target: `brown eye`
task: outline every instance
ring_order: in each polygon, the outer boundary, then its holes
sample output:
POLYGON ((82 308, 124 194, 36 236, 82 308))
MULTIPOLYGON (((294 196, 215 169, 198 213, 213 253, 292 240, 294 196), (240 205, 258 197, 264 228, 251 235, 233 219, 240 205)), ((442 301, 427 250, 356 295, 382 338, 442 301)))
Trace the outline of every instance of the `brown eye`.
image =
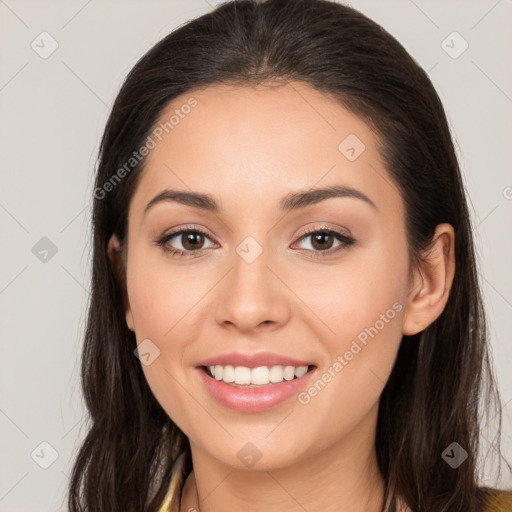
POLYGON ((300 237, 299 241, 303 241, 307 239, 311 239, 311 249, 307 249, 315 257, 320 256, 331 254, 337 251, 345 248, 355 243, 354 239, 339 232, 329 229, 320 229, 316 229, 310 230, 300 237), (333 248, 333 245, 336 240, 340 243, 333 248))
POLYGON ((194 250, 201 249, 201 246, 204 241, 205 237, 202 233, 196 232, 186 232, 181 234, 181 241, 184 248, 188 250, 194 250))
POLYGON ((190 229, 181 229, 168 234, 157 241, 157 245, 161 246, 166 252, 181 256, 194 256, 202 252, 204 248, 205 239, 211 239, 208 235, 198 228, 190 229), (182 246, 178 248, 174 247, 175 244, 182 246), (170 242, 176 239, 172 244, 170 242))
POLYGON ((321 232, 311 235, 312 245, 315 249, 320 250, 326 250, 331 248, 334 242, 334 235, 326 232, 321 232))

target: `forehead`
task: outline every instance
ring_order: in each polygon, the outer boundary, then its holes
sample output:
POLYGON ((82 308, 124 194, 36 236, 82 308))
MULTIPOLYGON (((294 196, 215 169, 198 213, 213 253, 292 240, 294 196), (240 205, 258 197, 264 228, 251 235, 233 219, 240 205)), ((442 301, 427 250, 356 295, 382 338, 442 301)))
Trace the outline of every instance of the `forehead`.
POLYGON ((289 82, 276 86, 238 86, 218 85, 188 92, 176 98, 164 109, 152 133, 156 145, 148 154, 134 202, 146 203, 165 188, 213 193, 227 203, 247 204, 262 200, 278 202, 288 191, 340 184, 363 190, 365 194, 375 197, 374 202, 396 204, 398 193, 383 165, 377 146, 378 139, 367 124, 329 96, 301 82, 289 82))

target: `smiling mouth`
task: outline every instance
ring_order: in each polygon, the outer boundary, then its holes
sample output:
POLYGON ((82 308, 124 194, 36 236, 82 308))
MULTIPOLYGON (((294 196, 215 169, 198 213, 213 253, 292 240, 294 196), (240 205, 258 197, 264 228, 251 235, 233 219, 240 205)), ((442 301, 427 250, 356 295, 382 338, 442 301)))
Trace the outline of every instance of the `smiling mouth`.
POLYGON ((272 386, 299 379, 316 368, 316 365, 311 365, 298 367, 277 365, 270 367, 261 366, 256 368, 240 367, 234 367, 230 365, 222 366, 218 365, 216 366, 201 366, 200 368, 208 377, 224 383, 231 386, 245 388, 259 388, 267 386, 272 386))

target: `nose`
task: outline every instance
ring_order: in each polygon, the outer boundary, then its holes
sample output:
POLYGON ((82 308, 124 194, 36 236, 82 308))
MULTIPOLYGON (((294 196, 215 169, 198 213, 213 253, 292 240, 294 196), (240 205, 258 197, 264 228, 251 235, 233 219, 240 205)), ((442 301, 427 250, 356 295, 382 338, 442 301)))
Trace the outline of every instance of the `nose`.
POLYGON ((225 326, 230 326, 242 332, 251 332, 260 326, 266 330, 280 327, 288 321, 290 314, 290 291, 277 274, 275 270, 269 267, 269 259, 265 251, 253 261, 247 260, 237 253, 233 257, 231 268, 218 287, 218 299, 215 313, 217 324, 225 326))

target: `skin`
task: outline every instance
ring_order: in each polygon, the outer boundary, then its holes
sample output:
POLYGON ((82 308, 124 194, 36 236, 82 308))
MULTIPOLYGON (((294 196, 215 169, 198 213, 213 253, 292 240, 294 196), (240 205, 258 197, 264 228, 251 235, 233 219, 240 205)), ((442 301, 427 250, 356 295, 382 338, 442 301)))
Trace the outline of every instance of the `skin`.
MULTIPOLYGON (((148 338, 160 349, 160 356, 142 368, 156 399, 190 440, 194 471, 189 475, 182 494, 181 511, 194 507, 203 511, 381 511, 385 484, 378 470, 374 446, 379 398, 392 369, 403 334, 419 333, 439 316, 447 301, 455 269, 453 228, 446 224, 438 225, 428 260, 410 274, 403 202, 377 150, 377 137, 366 124, 329 97, 302 83, 292 82, 276 87, 242 87, 214 86, 176 98, 161 116, 164 121, 192 95, 199 104, 152 149, 130 204, 128 222, 128 245, 121 247, 115 235, 110 241, 109 254, 115 271, 126 265, 125 313, 128 327, 135 332, 138 344, 148 338), (201 383, 195 365, 203 359, 232 351, 252 352, 269 351, 313 362, 321 375, 366 327, 371 326, 397 302, 403 307, 306 406, 294 397, 267 411, 252 413, 230 410, 215 401, 201 383), (287 193, 329 185, 348 185, 370 197, 376 208, 357 198, 331 198, 301 210, 282 213, 278 203, 287 193), (181 257, 168 254, 155 242, 173 229, 188 226, 202 229, 209 235, 190 247, 204 248, 198 256, 181 257), (189 190, 213 194, 222 207, 217 214, 169 201, 158 202, 144 214, 144 207, 164 189, 189 190), (319 250, 312 236, 300 239, 306 228, 332 229, 355 238, 355 243, 336 252, 340 240, 327 238, 319 250), (235 250, 250 235, 263 247, 263 253, 249 265, 235 250), (352 162, 337 147, 351 133, 365 144, 365 150, 352 162), (236 455, 249 440, 261 453, 261 458, 250 470, 236 455), (322 256, 322 249, 332 247, 329 255, 322 256)), ((178 235, 167 244, 185 251, 186 237, 178 235)))

